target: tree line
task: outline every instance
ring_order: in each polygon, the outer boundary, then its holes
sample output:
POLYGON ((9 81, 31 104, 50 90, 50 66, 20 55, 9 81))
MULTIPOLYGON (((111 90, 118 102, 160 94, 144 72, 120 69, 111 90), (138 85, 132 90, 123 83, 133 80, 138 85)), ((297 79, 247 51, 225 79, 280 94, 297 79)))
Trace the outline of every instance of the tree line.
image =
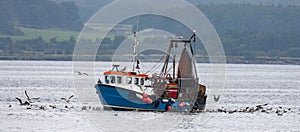
MULTIPOLYGON (((289 6, 275 5, 266 6, 262 5, 240 4, 213 4, 211 5, 198 5, 198 8, 206 15, 217 31, 223 44, 225 52, 227 56, 241 56, 250 59, 254 59, 258 57, 300 57, 300 14, 299 16, 300 6, 290 5, 289 6)), ((139 26, 140 30, 151 28, 163 29, 174 34, 179 36, 184 35, 188 36, 192 31, 180 23, 166 17, 151 15, 137 16, 132 20, 123 21, 127 24, 134 23, 138 18, 139 22, 139 26)), ((202 47, 197 47, 201 49, 202 47)))
POLYGON ((57 41, 56 37, 49 40, 51 41, 47 42, 40 36, 39 37, 32 39, 24 40, 13 42, 9 37, 1 38, 0 39, 0 44, 1 42, 0 49, 0 53, 5 54, 19 54, 34 53, 53 54, 71 54, 73 53, 73 49, 75 45, 76 41, 76 38, 73 36, 70 37, 69 40, 63 41, 57 41))
MULTIPOLYGON (((60 60, 72 60, 72 56, 74 48, 76 44, 76 39, 73 35, 67 40, 62 41, 58 41, 56 37, 53 38, 48 41, 44 40, 40 35, 39 37, 31 39, 23 40, 19 40, 15 42, 9 37, 0 37, 0 59, 34 59, 45 60, 49 59, 60 60), (38 54, 40 58, 34 57, 38 54), (10 56, 17 56, 12 58, 10 56)), ((112 55, 112 54, 117 47, 122 41, 126 39, 124 36, 115 36, 113 37, 107 37, 102 40, 102 42, 101 46, 98 51, 99 55, 112 55)), ((101 41, 98 39, 94 40, 90 39, 86 39, 82 38, 80 41, 83 43, 89 44, 99 42, 101 41)))

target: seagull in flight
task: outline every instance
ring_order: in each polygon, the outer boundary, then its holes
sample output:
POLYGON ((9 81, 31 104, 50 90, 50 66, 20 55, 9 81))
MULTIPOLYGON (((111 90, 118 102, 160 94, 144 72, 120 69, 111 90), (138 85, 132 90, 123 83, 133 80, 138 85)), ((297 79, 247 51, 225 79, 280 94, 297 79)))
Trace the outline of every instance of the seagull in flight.
POLYGON ((22 101, 20 98, 16 97, 15 98, 19 101, 20 105, 29 105, 31 104, 27 101, 23 102, 22 101))
POLYGON ((72 95, 68 98, 61 98, 61 100, 65 100, 68 104, 70 101, 70 99, 74 97, 74 95, 72 95))
POLYGON ((214 97, 214 101, 217 102, 219 101, 220 97, 220 95, 217 96, 213 95, 214 97))

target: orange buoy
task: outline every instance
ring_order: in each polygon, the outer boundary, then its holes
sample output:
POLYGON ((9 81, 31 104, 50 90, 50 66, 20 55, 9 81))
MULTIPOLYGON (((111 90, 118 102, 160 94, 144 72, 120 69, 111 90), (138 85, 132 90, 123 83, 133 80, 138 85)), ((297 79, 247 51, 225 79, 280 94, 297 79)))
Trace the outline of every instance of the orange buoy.
POLYGON ((184 101, 183 103, 182 101, 178 106, 180 107, 178 108, 183 108, 185 105, 184 101))
POLYGON ((143 102, 147 102, 147 98, 143 98, 142 101, 143 102))
POLYGON ((167 111, 168 111, 172 110, 172 106, 168 105, 167 107, 167 111))
POLYGON ((143 98, 147 98, 148 97, 147 93, 143 93, 143 98))
POLYGON ((146 100, 147 104, 152 104, 153 103, 152 99, 148 98, 146 99, 147 101, 146 100))

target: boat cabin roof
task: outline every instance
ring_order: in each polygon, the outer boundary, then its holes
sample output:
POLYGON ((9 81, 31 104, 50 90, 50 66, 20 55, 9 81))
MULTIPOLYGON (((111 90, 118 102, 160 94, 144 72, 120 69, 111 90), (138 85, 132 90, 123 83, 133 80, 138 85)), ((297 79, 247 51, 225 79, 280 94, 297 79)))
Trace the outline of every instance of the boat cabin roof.
POLYGON ((136 74, 136 72, 125 72, 113 71, 112 70, 104 72, 104 75, 115 75, 126 76, 139 77, 143 78, 148 79, 148 75, 146 74, 136 74))

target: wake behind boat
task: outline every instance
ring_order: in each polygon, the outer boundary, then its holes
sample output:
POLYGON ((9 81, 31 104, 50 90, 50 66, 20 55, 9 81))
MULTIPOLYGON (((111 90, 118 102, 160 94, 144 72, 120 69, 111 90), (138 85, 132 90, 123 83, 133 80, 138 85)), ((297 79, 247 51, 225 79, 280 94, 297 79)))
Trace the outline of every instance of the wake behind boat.
POLYGON ((197 111, 205 109, 206 99, 206 86, 199 84, 199 80, 195 64, 194 55, 194 50, 192 45, 196 43, 196 37, 195 33, 188 39, 171 39, 169 45, 168 51, 166 53, 164 63, 160 73, 146 74, 142 74, 134 70, 140 69, 139 65, 140 61, 136 52, 138 45, 137 36, 135 32, 134 35, 135 39, 133 53, 133 67, 132 71, 119 70, 120 65, 114 64, 112 69, 103 73, 104 77, 104 81, 99 80, 95 87, 99 97, 105 109, 108 108, 120 110, 136 110, 159 111, 197 111), (184 45, 181 51, 180 57, 178 62, 176 62, 176 54, 172 55, 171 53, 172 49, 177 48, 179 43, 184 45))

